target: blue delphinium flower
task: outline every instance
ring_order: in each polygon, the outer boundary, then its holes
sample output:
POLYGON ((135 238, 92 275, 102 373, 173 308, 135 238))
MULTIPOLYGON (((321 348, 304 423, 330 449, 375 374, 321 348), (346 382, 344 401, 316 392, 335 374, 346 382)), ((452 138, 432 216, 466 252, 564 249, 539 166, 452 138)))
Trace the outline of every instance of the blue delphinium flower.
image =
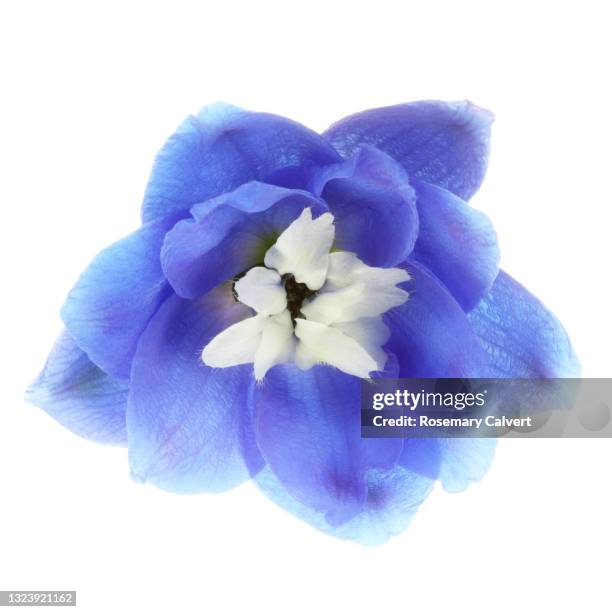
POLYGON ((560 377, 577 375, 578 365, 563 327, 527 290, 498 268, 499 252, 495 234, 487 217, 466 203, 482 182, 487 163, 492 114, 469 103, 419 102, 363 112, 341 120, 321 135, 285 118, 217 104, 184 121, 157 156, 142 207, 142 227, 97 255, 68 295, 61 314, 67 330, 60 336, 42 373, 29 389, 28 398, 74 432, 97 441, 128 446, 132 477, 175 492, 225 491, 251 478, 274 501, 326 533, 366 543, 380 543, 406 526, 437 480, 449 491, 458 491, 484 476, 493 455, 494 441, 479 439, 361 439, 360 434, 360 380, 372 377, 560 377))

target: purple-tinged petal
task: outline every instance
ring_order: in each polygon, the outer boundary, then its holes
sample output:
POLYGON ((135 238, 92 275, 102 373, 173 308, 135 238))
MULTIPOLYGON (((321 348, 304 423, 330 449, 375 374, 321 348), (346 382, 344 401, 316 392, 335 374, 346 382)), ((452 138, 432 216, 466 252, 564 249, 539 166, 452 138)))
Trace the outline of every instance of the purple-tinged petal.
POLYGON ((498 273, 500 253, 494 228, 486 215, 471 207, 464 201, 447 190, 416 180, 413 184, 417 194, 417 203, 420 225, 419 236, 412 256, 435 274, 465 310, 471 310, 489 291, 498 273))
POLYGON ((263 264, 265 254, 285 228, 299 216, 306 207, 312 207, 317 216, 327 209, 322 202, 307 192, 286 189, 262 183, 252 182, 212 200, 199 204, 192 208, 192 218, 179 222, 166 236, 161 255, 164 272, 177 294, 186 298, 195 298, 205 293, 221 283, 254 266, 263 264))
POLYGON ((98 442, 119 445, 126 445, 126 413, 128 389, 127 383, 110 377, 91 362, 69 334, 65 330, 58 338, 41 373, 26 391, 26 400, 42 409, 66 428, 80 436, 98 442))
POLYGON ((339 249, 356 253, 362 261, 371 266, 382 267, 391 267, 406 259, 412 250, 418 235, 419 225, 414 192, 403 169, 391 157, 372 147, 362 147, 351 159, 319 170, 312 180, 312 191, 322 196, 335 218, 336 232, 335 246, 339 249))
POLYGON ((506 378, 570 378, 580 376, 580 366, 565 329, 554 315, 535 297, 507 273, 501 270, 489 293, 469 315, 470 322, 490 355, 495 377, 506 378))
POLYGON ((292 365, 275 367, 268 372, 262 385, 254 389, 254 419, 257 444, 264 459, 287 492, 302 504, 324 515, 329 524, 335 526, 345 523, 363 511, 368 495, 367 472, 372 469, 391 469, 401 452, 402 441, 398 439, 362 439, 360 433, 360 380, 328 366, 316 366, 305 373, 292 365))
POLYGON ((363 145, 372 145, 387 153, 403 166, 411 178, 417 178, 447 189, 466 200, 476 192, 483 180, 488 162, 490 130, 494 115, 466 101, 451 102, 423 101, 369 110, 342 119, 329 128, 324 135, 345 158, 351 157, 363 145))
POLYGON ((143 222, 187 210, 195 204, 234 189, 244 183, 255 180, 264 181, 273 172, 286 167, 305 167, 338 162, 340 158, 337 152, 318 134, 294 121, 271 114, 250 112, 222 103, 203 108, 196 116, 189 116, 168 140, 157 156, 146 191, 142 208, 143 222))
POLYGON ((177 218, 167 218, 144 225, 132 234, 108 247, 96 256, 80 277, 63 306, 61 314, 68 331, 93 362, 108 374, 128 380, 132 361, 138 340, 151 317, 171 291, 162 271, 160 257, 161 246, 166 233, 176 222, 177 218))
POLYGON ((367 491, 362 510, 350 520, 340 525, 332 525, 326 520, 325 515, 302 503, 292 496, 268 466, 261 470, 254 478, 255 484, 268 497, 285 510, 323 532, 343 540, 352 540, 364 545, 379 545, 406 529, 422 503, 431 491, 434 481, 397 465, 390 470, 370 470, 365 478, 367 491))
POLYGON ((434 481, 417 473, 407 470, 398 464, 390 471, 372 470, 367 475, 367 495, 363 511, 352 520, 330 533, 341 539, 352 539, 364 545, 380 545, 393 536, 397 535, 407 528, 416 513, 433 488, 434 481))
POLYGON ((408 378, 485 377, 490 374, 489 359, 462 308, 442 284, 422 265, 410 260, 405 267, 412 278, 399 286, 409 292, 409 299, 403 304, 387 312, 384 318, 391 331, 391 338, 386 347, 397 356, 399 363, 399 376, 408 378))
POLYGON ((260 460, 250 432, 249 387, 253 382, 252 365, 215 369, 204 365, 201 360, 201 349, 219 332, 251 314, 249 309, 233 300, 230 287, 222 286, 197 300, 184 300, 174 295, 165 302, 152 319, 141 339, 134 359, 127 416, 130 466, 135 479, 150 482, 163 489, 180 493, 226 490, 249 478, 260 460))

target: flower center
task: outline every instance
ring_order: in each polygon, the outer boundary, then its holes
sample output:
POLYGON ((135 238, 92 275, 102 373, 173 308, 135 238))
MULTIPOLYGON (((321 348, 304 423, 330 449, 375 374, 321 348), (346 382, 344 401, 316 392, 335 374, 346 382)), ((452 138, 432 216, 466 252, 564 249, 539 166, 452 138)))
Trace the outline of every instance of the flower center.
POLYGON ((287 299, 287 309, 291 317, 294 328, 295 326, 295 322, 297 318, 304 318, 301 312, 301 309, 304 301, 316 296, 316 291, 310 290, 306 284, 297 282, 293 274, 286 274, 281 277, 286 291, 287 299))
MULTIPOLYGON (((316 296, 317 292, 311 289, 304 283, 298 282, 293 274, 288 273, 281 276, 281 281, 286 293, 287 309, 290 315, 294 328, 296 318, 305 318, 300 311, 304 302, 316 296)), ((232 294, 235 301, 241 302, 236 286, 239 281, 247 275, 252 268, 235 276, 232 280, 232 294)))
POLYGON ((387 357, 383 349, 390 332, 382 320, 382 313, 408 300, 408 293, 396 285, 409 279, 405 270, 394 268, 373 268, 361 262, 355 254, 346 252, 330 252, 335 235, 334 218, 329 212, 313 219, 311 210, 307 208, 285 230, 265 255, 264 266, 256 266, 235 278, 232 287, 234 298, 252 309, 254 314, 231 326, 212 339, 203 349, 202 358, 205 364, 214 367, 228 367, 253 362, 255 379, 261 380, 273 365, 292 362, 305 371, 317 364, 328 364, 356 377, 368 378, 371 372, 383 370, 387 357))

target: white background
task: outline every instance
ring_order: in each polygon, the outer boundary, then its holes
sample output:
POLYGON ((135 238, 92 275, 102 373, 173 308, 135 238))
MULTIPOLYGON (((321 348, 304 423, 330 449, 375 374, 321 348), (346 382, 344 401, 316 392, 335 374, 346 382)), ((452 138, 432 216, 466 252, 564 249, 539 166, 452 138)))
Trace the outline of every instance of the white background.
POLYGON ((80 609, 89 610, 501 610, 507 609, 610 610, 610 440, 511 440, 500 443, 495 463, 484 481, 459 495, 434 491, 406 533, 377 548, 364 548, 325 537, 276 507, 249 485, 222 496, 178 497, 129 481, 125 451, 87 443, 64 430, 41 411, 23 403, 23 388, 38 372, 61 325, 57 311, 80 271, 98 250, 137 227, 140 202, 154 153, 184 116, 217 99, 285 115, 320 130, 341 116, 366 108, 425 98, 469 99, 496 112, 490 173, 473 204, 490 214, 498 230, 505 268, 547 303, 565 323, 588 376, 610 376, 611 325, 610 256, 611 38, 605 2, 319 2, 112 3, 7 1, 0 8, 1 115, 0 158, 2 222, 0 262, 2 266, 2 404, 0 438, 0 589, 77 589, 80 609))

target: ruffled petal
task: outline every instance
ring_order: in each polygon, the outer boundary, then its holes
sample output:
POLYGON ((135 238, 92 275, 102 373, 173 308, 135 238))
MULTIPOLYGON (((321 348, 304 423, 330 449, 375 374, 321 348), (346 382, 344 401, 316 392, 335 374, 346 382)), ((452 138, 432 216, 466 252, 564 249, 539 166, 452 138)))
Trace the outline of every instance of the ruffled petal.
POLYGON ((278 366, 269 371, 263 384, 254 389, 254 412, 256 441, 263 457, 276 477, 291 496, 304 505, 323 514, 330 526, 345 523, 363 511, 368 496, 367 473, 372 468, 389 469, 393 467, 401 451, 402 441, 397 439, 362 439, 360 435, 360 380, 326 366, 317 366, 305 373, 292 366, 278 366))
POLYGON ((80 436, 98 442, 119 445, 126 445, 126 412, 128 392, 127 383, 110 377, 90 361, 86 354, 80 349, 72 337, 65 330, 57 340, 41 373, 28 389, 26 393, 26 400, 42 409, 66 428, 80 436))
POLYGON ((330 127, 324 135, 345 158, 352 156, 363 145, 372 145, 388 154, 403 166, 411 178, 417 178, 447 189, 467 201, 478 189, 485 175, 489 152, 490 129, 493 119, 493 114, 466 101, 453 102, 423 101, 369 110, 344 118, 330 127))
POLYGON ((145 225, 135 232, 110 246, 98 254, 82 274, 62 307, 61 315, 68 331, 93 362, 110 375, 128 380, 132 361, 138 340, 151 317, 171 291, 162 271, 160 259, 160 250, 165 234, 176 222, 177 218, 166 218, 145 225))
POLYGON ((255 182, 241 186, 234 191, 198 205, 191 210, 193 218, 179 222, 167 235, 162 251, 162 263, 165 275, 179 296, 192 299, 198 297, 225 281, 256 265, 262 265, 266 253, 285 229, 309 206, 317 216, 326 211, 326 205, 308 193, 255 182))
POLYGON ((397 356, 400 368, 400 377, 430 378, 445 377, 486 377, 490 374, 489 359, 463 310, 441 283, 424 267, 411 260, 406 266, 411 279, 401 286, 411 295, 406 302, 386 313, 383 318, 392 332, 387 348, 397 356))
POLYGON ((470 310, 488 293, 498 273, 500 254, 495 231, 487 216, 471 207, 463 200, 446 190, 420 181, 415 181, 414 186, 417 193, 417 201, 420 223, 419 235, 412 257, 423 264, 441 280, 465 310, 470 310))
POLYGON ((135 479, 150 482, 166 490, 182 493, 226 490, 249 478, 250 470, 256 472, 260 456, 250 440, 249 387, 253 379, 251 366, 239 366, 223 369, 214 369, 204 365, 200 359, 201 348, 216 334, 249 314, 248 308, 234 301, 228 287, 222 287, 192 302, 171 296, 157 312, 141 339, 134 361, 127 415, 130 466, 135 479))
POLYGON ((286 167, 304 167, 338 162, 340 158, 336 151, 319 135, 296 122, 272 114, 249 112, 221 102, 202 109, 196 116, 189 116, 168 140, 157 156, 147 187, 142 207, 143 222, 187 210, 193 205, 232 190, 244 183, 254 180, 264 181, 271 173, 286 167))
POLYGON ((568 378, 580 376, 580 365, 572 347, 566 331, 556 317, 535 297, 507 273, 501 270, 489 293, 469 315, 471 325, 482 341, 491 358, 495 377, 522 378, 568 378))
POLYGON ((335 218, 336 232, 335 248, 356 253, 362 261, 371 266, 391 267, 406 259, 412 250, 417 239, 419 224, 414 191, 409 182, 407 174, 397 162, 381 151, 367 146, 358 150, 355 156, 344 162, 323 168, 313 177, 311 190, 325 200, 335 218))

